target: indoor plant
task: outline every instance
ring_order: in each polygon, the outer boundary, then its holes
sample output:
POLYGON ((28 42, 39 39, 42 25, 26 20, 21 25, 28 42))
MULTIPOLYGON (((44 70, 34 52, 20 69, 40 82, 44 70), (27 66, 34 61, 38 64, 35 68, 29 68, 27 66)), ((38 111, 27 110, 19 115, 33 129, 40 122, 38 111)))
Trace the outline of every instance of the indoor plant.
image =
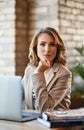
POLYGON ((77 65, 71 68, 72 76, 72 92, 71 93, 72 97, 75 97, 84 98, 84 62, 83 64, 84 60, 84 46, 80 47, 77 47, 75 48, 78 53, 79 53, 80 57, 80 62, 77 63, 77 65))

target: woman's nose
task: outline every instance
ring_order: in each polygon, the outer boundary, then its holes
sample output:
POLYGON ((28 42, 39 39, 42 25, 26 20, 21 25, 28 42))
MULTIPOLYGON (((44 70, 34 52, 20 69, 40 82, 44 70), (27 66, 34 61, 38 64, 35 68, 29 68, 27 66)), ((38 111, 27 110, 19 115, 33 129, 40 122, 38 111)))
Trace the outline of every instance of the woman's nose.
POLYGON ((48 45, 46 47, 45 45, 45 50, 47 53, 50 49, 48 45))

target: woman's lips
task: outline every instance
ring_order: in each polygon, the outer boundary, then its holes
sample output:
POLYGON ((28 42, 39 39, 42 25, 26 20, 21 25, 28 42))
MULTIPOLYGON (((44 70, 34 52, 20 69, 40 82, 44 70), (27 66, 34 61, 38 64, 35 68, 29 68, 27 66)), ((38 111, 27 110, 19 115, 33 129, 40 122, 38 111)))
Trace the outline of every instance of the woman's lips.
POLYGON ((42 56, 48 58, 52 56, 48 54, 42 56))

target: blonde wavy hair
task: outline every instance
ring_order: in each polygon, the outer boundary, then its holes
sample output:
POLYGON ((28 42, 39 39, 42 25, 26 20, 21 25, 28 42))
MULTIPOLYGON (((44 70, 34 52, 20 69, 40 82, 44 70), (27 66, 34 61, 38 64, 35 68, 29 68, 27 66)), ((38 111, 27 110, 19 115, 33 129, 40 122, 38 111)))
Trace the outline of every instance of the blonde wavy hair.
POLYGON ((31 42, 30 45, 29 49, 29 53, 28 57, 31 65, 36 66, 38 65, 40 59, 39 58, 37 55, 37 50, 38 36, 39 38, 40 34, 45 33, 52 36, 55 40, 56 45, 57 47, 57 51, 56 56, 53 61, 53 63, 56 63, 57 62, 64 65, 66 64, 66 58, 65 53, 66 49, 63 41, 56 30, 55 29, 50 27, 45 27, 47 28, 42 29, 33 37, 31 42))

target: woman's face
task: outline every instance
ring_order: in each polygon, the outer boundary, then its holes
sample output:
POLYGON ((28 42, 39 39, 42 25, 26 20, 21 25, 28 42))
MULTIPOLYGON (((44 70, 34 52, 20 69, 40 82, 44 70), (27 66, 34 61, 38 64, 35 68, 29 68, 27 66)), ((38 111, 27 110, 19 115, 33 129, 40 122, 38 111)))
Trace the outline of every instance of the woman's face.
POLYGON ((57 49, 56 44, 54 39, 51 35, 44 33, 43 33, 39 35, 38 39, 37 43, 38 41, 37 46, 37 54, 40 60, 45 61, 45 60, 48 61, 52 62, 53 60, 56 56, 57 49))

